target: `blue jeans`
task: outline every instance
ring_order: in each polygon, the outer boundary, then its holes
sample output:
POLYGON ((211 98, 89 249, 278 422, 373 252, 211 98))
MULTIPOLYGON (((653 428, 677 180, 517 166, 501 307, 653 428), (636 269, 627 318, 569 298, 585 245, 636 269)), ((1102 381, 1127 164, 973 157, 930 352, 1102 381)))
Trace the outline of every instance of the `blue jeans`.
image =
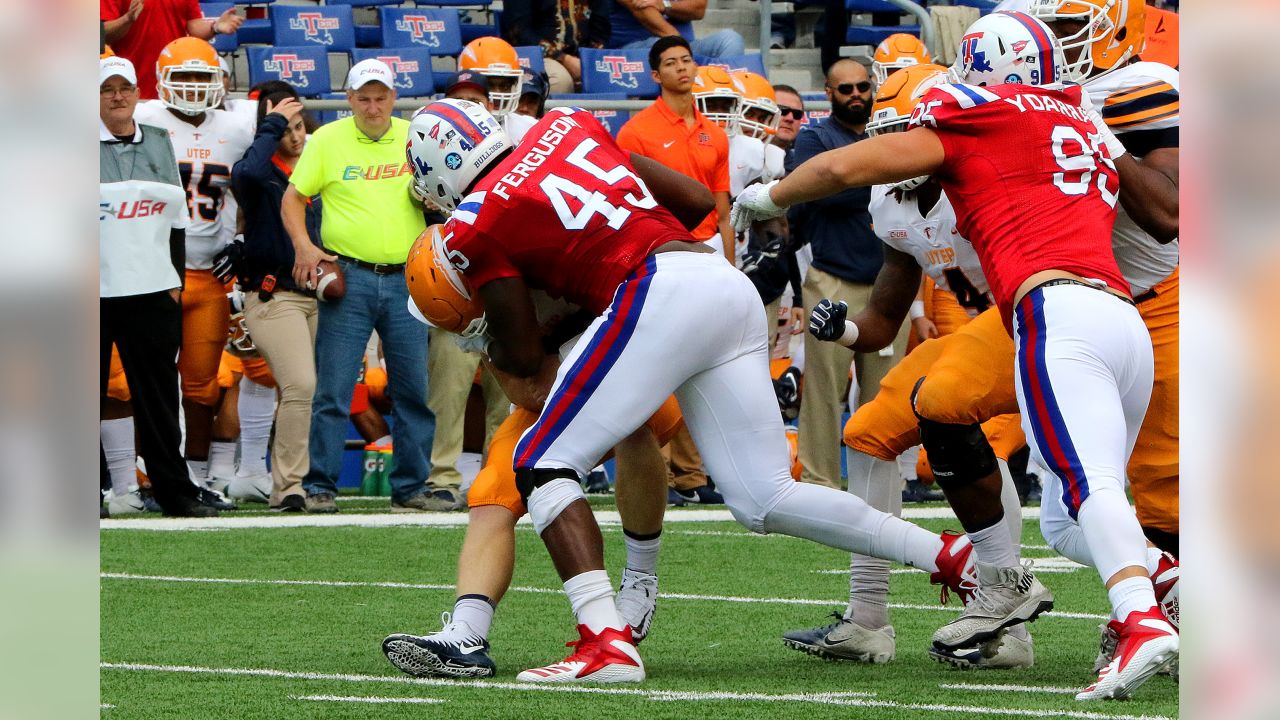
POLYGON ((303 483, 308 494, 335 493, 344 449, 346 427, 354 386, 372 330, 376 329, 381 339, 388 377, 388 396, 392 401, 394 468, 390 476, 393 501, 404 501, 426 491, 426 480, 430 470, 429 453, 434 437, 435 417, 427 407, 427 327, 407 314, 408 293, 403 273, 379 275, 343 259, 339 261, 346 283, 346 295, 337 302, 320 302, 315 346, 317 377, 310 432, 310 466, 303 483))
MULTIPOLYGON (((714 58, 740 56, 745 54, 745 41, 736 31, 729 29, 724 29, 704 37, 696 39, 690 42, 691 49, 694 54, 714 58)), ((622 49, 646 49, 652 47, 659 38, 655 36, 649 39, 637 41, 624 45, 622 49)))

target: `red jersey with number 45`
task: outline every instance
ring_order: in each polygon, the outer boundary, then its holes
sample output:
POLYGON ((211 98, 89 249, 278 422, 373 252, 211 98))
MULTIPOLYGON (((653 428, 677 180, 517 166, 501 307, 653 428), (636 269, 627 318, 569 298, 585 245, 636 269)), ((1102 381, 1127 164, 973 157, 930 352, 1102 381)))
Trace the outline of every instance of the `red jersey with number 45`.
POLYGON ((600 314, 610 305, 618 285, 658 246, 670 240, 694 241, 672 213, 659 206, 629 163, 629 154, 618 147, 607 130, 587 111, 557 107, 534 125, 511 155, 490 171, 458 206, 441 234, 451 261, 476 289, 499 278, 520 277, 531 286, 600 314))
POLYGON ((1058 269, 1103 282, 1126 293, 1130 291, 1114 260, 1111 240, 1119 189, 1118 173, 1081 106, 1081 89, 1077 86, 1052 88, 1012 84, 987 87, 956 84, 939 86, 929 91, 915 108, 911 123, 935 130, 943 145, 946 159, 935 174, 955 208, 960 233, 972 242, 1007 327, 1011 322, 1014 293, 1027 278, 1040 271, 1058 269))

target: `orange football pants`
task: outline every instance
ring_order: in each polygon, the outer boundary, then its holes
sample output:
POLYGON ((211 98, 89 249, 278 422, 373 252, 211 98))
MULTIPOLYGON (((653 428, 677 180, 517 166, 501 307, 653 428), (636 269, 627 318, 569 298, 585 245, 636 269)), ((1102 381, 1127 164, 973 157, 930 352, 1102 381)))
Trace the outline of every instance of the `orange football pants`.
POLYGON ((844 442, 851 448, 886 461, 893 461, 904 451, 920 443, 918 421, 911 406, 911 392, 920 378, 925 378, 917 395, 916 408, 922 416, 938 422, 957 424, 981 423, 997 457, 1006 459, 1026 443, 1020 425, 1014 386, 1014 346, 996 309, 992 307, 948 335, 926 341, 904 357, 884 378, 877 396, 854 413, 844 428, 844 442))
POLYGON ((110 359, 107 396, 111 399, 123 402, 131 402, 131 397, 126 378, 117 348, 113 344, 110 359))
POLYGON ((224 350, 218 372, 218 386, 223 389, 229 389, 235 382, 235 375, 246 376, 255 383, 268 387, 275 388, 275 381, 265 360, 259 356, 242 358, 224 350))
POLYGON ((1171 275, 1152 289, 1157 295, 1136 306, 1152 337, 1155 365, 1151 400, 1127 468, 1138 518, 1141 525, 1174 534, 1179 532, 1179 273, 1176 268, 1171 275))
POLYGON ((230 313, 226 287, 214 277, 211 271, 187 269, 185 273, 185 285, 182 295, 182 343, 178 361, 183 397, 205 406, 216 406, 220 395, 218 372, 224 347, 227 341, 230 313))
MULTIPOLYGON (((523 433, 537 421, 539 414, 517 406, 496 431, 491 440, 485 464, 469 489, 467 495, 469 507, 496 505, 506 507, 518 518, 526 514, 526 507, 517 488, 513 460, 516 445, 523 433)), ((672 395, 646 423, 658 438, 659 445, 666 445, 679 429, 683 427, 683 417, 676 399, 672 395)))

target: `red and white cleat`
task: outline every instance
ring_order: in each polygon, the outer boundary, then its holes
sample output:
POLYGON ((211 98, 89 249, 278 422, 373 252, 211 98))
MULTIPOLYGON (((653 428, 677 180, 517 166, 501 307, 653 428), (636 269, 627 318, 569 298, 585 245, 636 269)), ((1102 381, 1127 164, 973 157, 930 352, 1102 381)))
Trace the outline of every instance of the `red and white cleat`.
POLYGON ((978 579, 972 555, 973 547, 967 535, 948 530, 941 533, 943 547, 935 560, 939 570, 930 575, 931 584, 944 585, 941 595, 941 603, 946 604, 948 600, 948 592, 955 592, 966 606, 978 587, 978 579))
POLYGON ((584 625, 577 625, 581 640, 568 642, 566 646, 575 648, 574 653, 562 661, 548 666, 523 671, 517 677, 518 681, 540 683, 607 683, 640 682, 645 679, 645 670, 637 649, 632 641, 632 632, 629 626, 622 629, 606 628, 598 634, 594 634, 584 625))
POLYGON ((1108 627, 1117 633, 1118 640, 1112 661, 1101 669, 1096 682, 1076 695, 1076 700, 1115 699, 1127 699, 1144 683, 1177 657, 1179 646, 1178 632, 1168 622, 1159 608, 1154 606, 1146 611, 1134 611, 1122 622, 1112 620, 1108 627))

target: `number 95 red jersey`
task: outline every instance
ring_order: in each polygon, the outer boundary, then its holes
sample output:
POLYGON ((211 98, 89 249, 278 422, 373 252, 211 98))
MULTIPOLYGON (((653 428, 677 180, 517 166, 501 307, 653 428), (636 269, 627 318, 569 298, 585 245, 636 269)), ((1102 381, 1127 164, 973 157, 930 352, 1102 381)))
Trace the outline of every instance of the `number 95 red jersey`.
POLYGON ((1115 261, 1111 241, 1119 189, 1119 175, 1083 109, 1080 87, 1039 87, 1011 83, 989 87, 955 84, 938 86, 925 95, 915 109, 910 123, 935 130, 943 145, 946 159, 936 174, 956 212, 958 230, 972 243, 1007 326, 1011 323, 1013 294, 1028 277, 1043 270, 1058 269, 1103 282, 1126 293, 1130 290, 1115 261))
POLYGON ((520 276, 531 286, 600 314, 610 305, 617 286, 658 246, 671 240, 694 241, 673 214, 659 206, 629 163, 629 153, 619 148, 607 130, 587 111, 569 108, 553 109, 526 133, 521 144, 477 184, 458 206, 441 232, 449 259, 477 290, 491 280, 520 276))

